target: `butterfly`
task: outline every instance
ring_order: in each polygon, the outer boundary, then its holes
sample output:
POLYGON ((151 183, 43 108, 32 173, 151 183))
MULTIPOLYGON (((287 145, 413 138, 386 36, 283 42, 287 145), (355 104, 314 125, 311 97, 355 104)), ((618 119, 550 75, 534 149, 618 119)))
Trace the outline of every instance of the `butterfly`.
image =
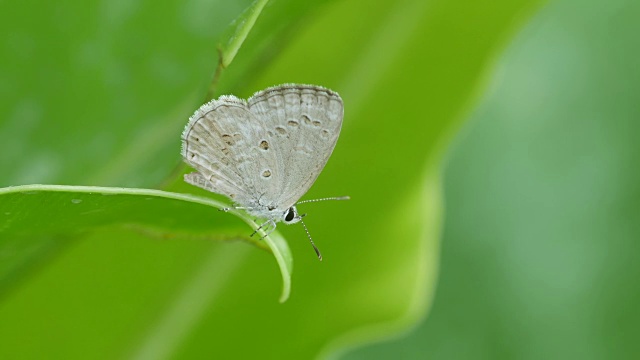
POLYGON ((316 180, 333 152, 341 130, 344 110, 342 98, 334 91, 316 85, 284 84, 265 89, 256 93, 246 101, 231 95, 224 95, 203 105, 191 116, 182 136, 182 156, 185 162, 197 171, 184 175, 185 182, 225 196, 235 204, 234 209, 242 209, 251 215, 265 220, 252 235, 262 228, 267 235, 274 231, 278 222, 289 224, 301 222, 318 257, 322 261, 322 257, 302 220, 306 214, 299 215, 296 204, 326 200, 345 200, 349 197, 338 197, 299 201, 316 180))

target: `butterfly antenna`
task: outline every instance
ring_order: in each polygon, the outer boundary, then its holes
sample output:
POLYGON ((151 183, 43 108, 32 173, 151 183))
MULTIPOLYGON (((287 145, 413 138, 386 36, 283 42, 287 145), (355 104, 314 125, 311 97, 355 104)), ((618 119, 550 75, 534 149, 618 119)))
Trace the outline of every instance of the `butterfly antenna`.
POLYGON ((302 217, 306 216, 306 214, 302 214, 301 217, 300 221, 303 226, 311 244, 317 255, 319 260, 322 261, 322 256, 319 250, 316 246, 312 239, 312 238, 308 230, 308 229, 302 220, 302 217))
POLYGON ((296 205, 306 203, 312 202, 316 202, 330 200, 350 200, 350 196, 343 196, 341 197, 330 197, 317 199, 307 200, 300 201, 296 203, 296 205))

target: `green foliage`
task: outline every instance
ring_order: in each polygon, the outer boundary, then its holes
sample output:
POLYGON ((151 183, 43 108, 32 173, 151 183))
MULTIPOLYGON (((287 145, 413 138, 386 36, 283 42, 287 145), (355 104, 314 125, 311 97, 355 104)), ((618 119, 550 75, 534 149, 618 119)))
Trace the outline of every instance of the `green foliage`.
POLYGON ((536 15, 511 44, 494 71, 489 89, 446 168, 445 197, 447 201, 447 219, 444 231, 439 283, 430 315, 416 330, 402 338, 352 353, 347 359, 629 359, 640 357, 638 334, 640 289, 638 282, 640 271, 638 244, 640 237, 640 141, 640 68, 637 63, 640 56, 640 2, 632 0, 597 1, 564 0, 551 3, 536 15))
POLYGON ((238 17, 228 28, 229 33, 223 36, 221 39, 219 47, 220 55, 220 62, 223 67, 228 67, 233 60, 249 33, 253 28, 257 19, 260 15, 264 7, 268 2, 268 0, 257 0, 238 17))
MULTIPOLYGON (((0 58, 0 107, 1 186, 41 183, 84 185, 31 194, 6 190, 0 197, 4 214, 0 244, 0 275, 7 279, 0 305, 0 358, 141 358, 310 358, 391 334, 419 320, 430 306, 437 270, 442 214, 440 177, 443 153, 480 88, 485 68, 518 27, 513 18, 522 19, 542 1, 532 0, 487 2, 406 0, 373 5, 367 0, 247 2, 228 1, 144 3, 120 0, 101 3, 16 3, 1 14, 0 29, 7 39, 0 58), (320 84, 340 92, 345 102, 345 123, 332 159, 306 198, 351 195, 350 202, 307 204, 308 227, 326 260, 318 263, 301 227, 279 227, 297 260, 289 302, 278 304, 279 275, 270 254, 245 244, 216 240, 243 238, 253 231, 234 216, 216 211, 214 201, 183 198, 177 192, 220 198, 182 183, 178 137, 189 115, 204 98, 220 62, 217 51, 230 54, 214 83, 217 95, 229 92, 245 97, 258 89, 285 82, 320 84), (85 185, 157 187, 172 191, 132 190, 109 196, 94 194, 85 185), (228 24, 239 15, 250 28, 228 24)), ((286 242, 275 232, 270 247, 279 263, 287 295, 292 264, 286 242)))
MULTIPOLYGON (((219 211, 213 212, 211 207, 222 209, 226 206, 212 199, 155 190, 99 187, 40 185, 28 185, 0 189, 0 211, 3 215, 0 244, 1 254, 6 254, 0 261, 0 290, 4 290, 15 281, 21 267, 27 267, 30 261, 44 249, 52 248, 65 239, 85 232, 110 226, 120 226, 145 235, 166 239, 171 238, 220 240, 226 241, 243 239, 255 245, 272 251, 281 269, 284 284, 281 302, 289 297, 292 261, 289 249, 285 241, 277 234, 262 241, 246 235, 246 231, 219 211)), ((232 210, 228 211, 256 229, 260 226, 241 213, 232 210)), ((260 236, 265 235, 260 229, 260 236)))

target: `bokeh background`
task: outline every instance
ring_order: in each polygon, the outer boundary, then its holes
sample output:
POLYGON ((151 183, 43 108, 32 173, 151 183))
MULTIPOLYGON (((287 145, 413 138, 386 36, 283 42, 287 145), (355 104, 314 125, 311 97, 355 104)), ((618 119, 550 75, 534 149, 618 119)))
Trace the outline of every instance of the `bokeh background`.
MULTIPOLYGON (((441 359, 637 358, 640 287, 637 257, 640 234, 640 143, 640 3, 632 0, 471 1, 407 0, 371 3, 363 0, 309 1, 269 1, 232 64, 222 74, 216 92, 246 96, 266 86, 287 82, 316 83, 339 91, 345 100, 345 123, 337 149, 307 198, 349 194, 353 201, 307 207, 309 228, 326 258, 319 264, 299 227, 278 227, 291 246, 295 262, 292 296, 285 305, 277 302, 281 284, 272 255, 249 245, 174 238, 160 241, 120 227, 101 228, 84 237, 57 237, 45 246, 0 248, 0 262, 20 261, 0 278, 0 358, 250 358, 441 359)), ((124 1, 43 3, 34 0, 4 5, 0 15, 0 186, 40 183, 144 187, 203 194, 179 182, 179 135, 189 115, 204 99, 217 65, 216 45, 252 1, 124 1)))

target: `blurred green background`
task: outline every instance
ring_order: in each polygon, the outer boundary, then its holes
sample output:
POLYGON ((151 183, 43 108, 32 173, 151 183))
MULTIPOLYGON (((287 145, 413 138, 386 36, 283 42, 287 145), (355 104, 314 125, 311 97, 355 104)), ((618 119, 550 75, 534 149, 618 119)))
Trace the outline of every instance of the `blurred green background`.
MULTIPOLYGON (((640 145, 636 139, 640 131, 640 2, 629 0, 477 1, 411 0, 372 3, 363 0, 307 1, 269 1, 232 64, 223 71, 216 95, 230 93, 245 97, 262 88, 285 82, 315 83, 339 91, 345 102, 345 123, 334 155, 306 198, 349 194, 352 202, 308 205, 308 226, 326 259, 319 264, 299 227, 278 227, 289 241, 295 262, 291 300, 279 305, 280 278, 271 254, 243 243, 225 243, 179 238, 158 240, 119 227, 101 228, 84 237, 54 236, 54 246, 36 252, 27 245, 0 249, 0 261, 26 260, 0 289, 0 359, 56 358, 271 358, 422 359, 533 358, 638 358, 639 287, 637 257, 640 234, 640 145)), ((0 14, 0 186, 40 183, 163 188, 173 191, 203 194, 179 181, 179 135, 188 117, 203 101, 217 63, 216 44, 251 1, 204 0, 152 2, 118 0, 44 3, 36 1, 5 4, 0 14)))

